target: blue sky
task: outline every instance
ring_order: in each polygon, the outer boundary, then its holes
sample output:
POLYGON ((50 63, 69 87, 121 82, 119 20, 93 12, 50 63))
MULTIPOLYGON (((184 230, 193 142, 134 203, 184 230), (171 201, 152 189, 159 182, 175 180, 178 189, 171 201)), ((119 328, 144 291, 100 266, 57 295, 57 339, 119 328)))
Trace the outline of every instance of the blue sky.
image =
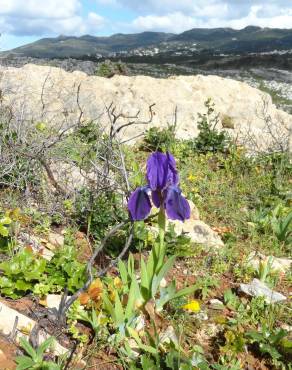
POLYGON ((0 50, 7 50, 34 41, 43 37, 53 37, 62 34, 79 36, 83 34, 102 35, 109 35, 115 33, 129 33, 147 31, 147 30, 173 32, 177 33, 195 27, 232 27, 238 29, 250 25, 258 25, 264 27, 292 28, 292 0, 0 0, 0 50))

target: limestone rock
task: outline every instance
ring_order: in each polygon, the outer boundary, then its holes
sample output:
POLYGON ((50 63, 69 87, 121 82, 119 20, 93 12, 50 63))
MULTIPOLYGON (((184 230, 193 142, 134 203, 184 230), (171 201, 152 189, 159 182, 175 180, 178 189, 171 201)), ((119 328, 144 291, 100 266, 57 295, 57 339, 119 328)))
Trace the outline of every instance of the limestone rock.
POLYGON ((169 221, 170 224, 174 226, 174 230, 177 235, 185 234, 187 236, 191 239, 191 242, 205 245, 209 247, 220 247, 225 246, 219 235, 214 231, 207 224, 202 221, 198 220, 191 219, 184 222, 178 221, 169 221))
POLYGON ((265 125, 262 114, 264 108, 266 113, 270 118, 270 122, 283 122, 283 134, 288 136, 292 126, 292 116, 276 108, 269 95, 242 82, 216 76, 176 76, 165 79, 157 79, 145 76, 115 76, 110 79, 87 75, 81 72, 68 73, 61 69, 48 66, 37 66, 30 63, 21 68, 0 67, 0 88, 4 95, 5 102, 11 105, 15 117, 23 117, 28 122, 45 122, 56 127, 63 127, 77 121, 82 110, 82 121, 98 120, 106 128, 109 124, 106 109, 111 103, 116 107, 116 111, 122 114, 126 123, 126 116, 134 116, 140 111, 139 119, 146 122, 149 118, 149 106, 155 103, 153 120, 150 125, 131 125, 120 132, 124 139, 136 137, 146 129, 152 126, 165 127, 174 121, 174 114, 176 110, 177 124, 177 138, 192 138, 198 135, 197 121, 198 113, 205 113, 204 102, 210 97, 215 104, 216 110, 223 117, 228 116, 234 129, 226 129, 235 137, 242 137, 248 132, 254 133, 258 146, 257 150, 264 150, 270 143, 269 135, 264 132, 265 125), (75 98, 79 90, 79 99, 75 98))
POLYGON ((53 258, 54 254, 51 250, 44 245, 43 245, 41 240, 32 235, 26 234, 28 233, 21 232, 19 236, 18 241, 21 246, 26 247, 26 246, 31 247, 33 251, 41 256, 45 259, 49 261, 53 258))
MULTIPOLYGON (((9 307, 2 302, 0 302, 0 318, 1 316, 0 325, 0 332, 5 335, 10 335, 13 330, 15 322, 17 317, 18 319, 16 330, 16 342, 22 337, 28 338, 29 334, 36 324, 36 322, 30 318, 9 307)), ((54 354, 59 355, 65 354, 69 351, 57 342, 55 343, 54 354)), ((44 342, 49 336, 47 333, 42 332, 39 337, 40 343, 44 342)))
POLYGON ((221 300, 215 299, 210 299, 209 304, 210 304, 210 308, 216 310, 223 310, 225 306, 224 306, 223 302, 219 301, 221 300))
POLYGON ((197 207, 194 203, 193 201, 188 200, 189 206, 190 204, 191 214, 191 219, 195 220, 199 220, 200 219, 199 212, 198 208, 197 207))
POLYGON ((285 296, 280 293, 276 292, 272 290, 265 284, 261 281, 257 279, 253 279, 253 281, 249 284, 240 284, 240 291, 250 296, 255 297, 264 297, 267 303, 274 303, 283 301, 287 299, 285 296))
POLYGON ((270 263, 271 265, 271 270, 273 271, 277 271, 281 273, 286 273, 291 268, 292 264, 292 259, 284 258, 279 258, 272 256, 266 256, 258 252, 254 251, 255 252, 251 252, 247 258, 247 264, 257 270, 258 269, 261 262, 264 263, 270 263))
POLYGON ((50 243, 55 246, 60 247, 64 245, 64 236, 58 233, 52 232, 50 232, 49 235, 48 240, 49 238, 49 243, 50 243))
MULTIPOLYGON (((48 296, 47 294, 45 301, 44 301, 46 306, 51 309, 54 309, 59 310, 59 307, 61 302, 62 296, 57 294, 49 294, 48 296)), ((69 295, 66 300, 67 301, 70 297, 69 295)))

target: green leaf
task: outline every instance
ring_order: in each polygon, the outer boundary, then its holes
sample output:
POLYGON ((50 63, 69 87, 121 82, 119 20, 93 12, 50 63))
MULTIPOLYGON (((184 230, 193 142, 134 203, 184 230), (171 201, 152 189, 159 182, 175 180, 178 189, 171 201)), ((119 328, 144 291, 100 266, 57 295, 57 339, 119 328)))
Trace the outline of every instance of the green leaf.
POLYGON ((107 293, 104 290, 103 295, 103 303, 105 310, 109 313, 113 320, 115 319, 115 312, 114 307, 109 298, 107 293))
POLYGON ((26 356, 19 356, 15 358, 16 363, 18 364, 16 368, 16 370, 20 370, 31 369, 35 363, 34 362, 30 357, 26 356))
POLYGON ((184 296, 190 295, 192 293, 197 290, 197 286, 196 285, 192 285, 194 286, 187 287, 183 289, 182 289, 177 292, 176 293, 173 298, 178 298, 184 296))
POLYGON ((38 356, 42 357, 42 356, 46 350, 48 350, 53 344, 55 340, 55 338, 54 337, 50 337, 47 339, 41 344, 40 345, 37 349, 36 352, 38 356))
POLYGON ((157 368, 155 362, 150 358, 145 355, 144 354, 141 358, 141 362, 142 368, 144 370, 156 370, 157 368))
POLYGON ((7 216, 1 219, 0 220, 0 224, 5 225, 10 225, 12 222, 12 220, 8 217, 7 216))
POLYGON ((149 299, 150 297, 150 281, 151 281, 148 275, 147 267, 143 258, 141 256, 141 292, 145 301, 149 299))
POLYGON ((7 237, 9 234, 8 228, 5 227, 5 226, 0 223, 0 235, 4 237, 7 237))
POLYGON ((114 315, 117 326, 118 325, 124 322, 125 318, 124 310, 122 305, 121 302, 120 298, 118 294, 116 294, 115 299, 114 315))
POLYGON ((131 337, 133 337, 136 342, 141 349, 152 354, 157 354, 157 349, 153 347, 146 345, 143 344, 137 332, 133 329, 129 327, 127 327, 127 329, 131 337))
POLYGON ((139 290, 138 283, 136 277, 134 277, 131 283, 130 292, 129 290, 128 300, 125 312, 125 318, 129 320, 133 315, 134 313, 135 307, 135 303, 138 298, 139 300, 139 290))
POLYGON ((155 276, 152 282, 151 293, 152 293, 152 297, 154 298, 156 294, 159 287, 161 281, 168 272, 173 266, 175 261, 175 256, 172 256, 167 260, 161 269, 157 276, 155 276))
POLYGON ((120 259, 118 261, 118 267, 121 278, 122 281, 125 286, 129 285, 128 284, 128 274, 126 266, 124 262, 120 259))
POLYGON ((37 353, 36 352, 27 340, 23 338, 20 338, 20 344, 23 349, 24 349, 27 354, 31 356, 31 358, 35 361, 37 357, 37 353))

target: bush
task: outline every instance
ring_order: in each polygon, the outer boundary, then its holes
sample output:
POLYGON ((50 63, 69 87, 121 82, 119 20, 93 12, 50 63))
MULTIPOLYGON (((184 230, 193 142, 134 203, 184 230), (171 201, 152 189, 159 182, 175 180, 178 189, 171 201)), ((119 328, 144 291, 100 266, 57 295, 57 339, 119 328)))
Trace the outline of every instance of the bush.
POLYGON ((96 75, 101 77, 110 78, 114 76, 115 75, 127 75, 128 73, 127 69, 125 64, 120 61, 118 62, 113 62, 109 60, 106 60, 98 65, 98 67, 95 73, 96 75))
POLYGON ((219 114, 215 113, 214 105, 209 98, 205 103, 205 107, 207 108, 207 112, 203 114, 199 114, 198 127, 200 131, 198 136, 194 139, 189 141, 189 145, 191 149, 201 153, 205 154, 209 152, 215 153, 219 152, 223 153, 227 152, 229 147, 231 143, 231 139, 228 134, 224 131, 218 131, 217 126, 219 122, 219 114))
POLYGON ((164 128, 153 127, 151 128, 146 132, 144 140, 142 145, 142 149, 149 151, 156 151, 154 150, 164 151, 171 150, 171 147, 175 145, 176 141, 175 134, 175 125, 169 125, 168 127, 164 128))

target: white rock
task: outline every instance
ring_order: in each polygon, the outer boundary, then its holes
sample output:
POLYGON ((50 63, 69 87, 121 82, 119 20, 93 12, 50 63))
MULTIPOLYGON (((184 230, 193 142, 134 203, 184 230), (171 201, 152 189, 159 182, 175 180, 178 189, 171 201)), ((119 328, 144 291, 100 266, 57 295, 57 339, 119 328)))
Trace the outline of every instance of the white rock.
MULTIPOLYGON (((197 121, 197 114, 205 112, 204 102, 207 98, 211 98, 221 116, 229 115, 235 128, 229 132, 236 137, 242 132, 250 131, 254 133, 257 141, 263 149, 269 144, 269 138, 263 129, 264 125, 262 114, 263 100, 266 100, 266 112, 272 121, 284 121, 283 129, 289 134, 292 123, 292 116, 276 108, 269 95, 242 82, 216 76, 177 76, 164 79, 158 79, 145 76, 115 76, 110 79, 87 75, 81 72, 68 73, 58 68, 28 64, 21 68, 0 66, 1 79, 0 88, 4 94, 4 99, 11 104, 14 116, 23 116, 28 122, 35 121, 40 121, 55 125, 62 126, 76 121, 80 115, 80 106, 83 112, 82 119, 89 122, 98 118, 101 124, 108 125, 108 119, 105 108, 112 103, 116 108, 116 112, 121 112, 124 116, 135 115, 140 112, 139 120, 144 121, 149 120, 149 105, 156 103, 154 109, 155 113, 151 126, 166 127, 168 123, 173 122, 175 109, 177 108, 177 137, 182 138, 194 137, 198 134, 197 121), (76 97, 78 88, 80 89, 78 103, 76 97)), ((145 125, 132 125, 121 132, 123 138, 127 139, 137 136, 145 129, 145 125)))
POLYGON ((197 207, 194 203, 193 201, 188 200, 190 206, 191 212, 191 219, 195 220, 199 220, 200 219, 199 212, 198 208, 197 207))
POLYGON ((168 344, 172 343, 176 345, 178 344, 178 339, 174 329, 173 326, 168 326, 166 330, 159 335, 159 340, 161 344, 167 343, 168 344))
MULTIPOLYGON (((9 307, 2 302, 0 302, 0 332, 5 335, 10 335, 13 330, 16 318, 18 318, 18 321, 16 329, 16 341, 18 342, 21 337, 28 339, 29 334, 36 324, 36 322, 30 318, 9 307)), ((64 347, 62 346, 56 341, 54 349, 54 355, 61 355, 66 353, 69 351, 64 347)), ((50 335, 43 333, 39 337, 40 343, 44 342, 50 335)))
POLYGON ((45 259, 49 261, 53 258, 54 254, 52 251, 44 246, 39 239, 32 235, 27 234, 22 232, 19 236, 18 241, 20 245, 25 246, 30 246, 34 252, 38 254, 44 258, 45 259))
POLYGON ((170 225, 174 225, 174 230, 178 236, 179 235, 184 234, 190 238, 193 243, 202 244, 209 247, 220 247, 225 246, 219 235, 214 231, 205 223, 203 221, 190 219, 184 222, 178 221, 169 221, 170 225))
POLYGON ((272 290, 265 284, 259 280, 257 279, 253 279, 253 281, 249 284, 240 284, 240 291, 250 296, 257 297, 261 297, 259 296, 265 297, 266 302, 269 303, 281 302, 287 299, 285 296, 280 293, 276 292, 272 290))
MULTIPOLYGON (((61 302, 62 296, 60 295, 54 294, 50 294, 46 296, 46 306, 49 308, 54 309, 54 308, 58 310, 61 302)), ((67 301, 70 297, 69 295, 66 300, 67 301)))
POLYGON ((211 308, 216 310, 220 310, 224 309, 224 305, 220 300, 216 299, 212 299, 209 301, 210 307, 211 308))
POLYGON ((49 241, 52 245, 57 246, 63 246, 64 244, 64 236, 60 234, 54 232, 50 232, 49 235, 49 241))
POLYGON ((247 258, 247 264, 257 270, 259 268, 260 262, 265 263, 271 263, 271 270, 274 271, 278 271, 284 273, 286 273, 291 267, 292 263, 292 259, 284 258, 279 258, 272 256, 266 256, 258 252, 254 251, 255 252, 251 252, 247 258))

